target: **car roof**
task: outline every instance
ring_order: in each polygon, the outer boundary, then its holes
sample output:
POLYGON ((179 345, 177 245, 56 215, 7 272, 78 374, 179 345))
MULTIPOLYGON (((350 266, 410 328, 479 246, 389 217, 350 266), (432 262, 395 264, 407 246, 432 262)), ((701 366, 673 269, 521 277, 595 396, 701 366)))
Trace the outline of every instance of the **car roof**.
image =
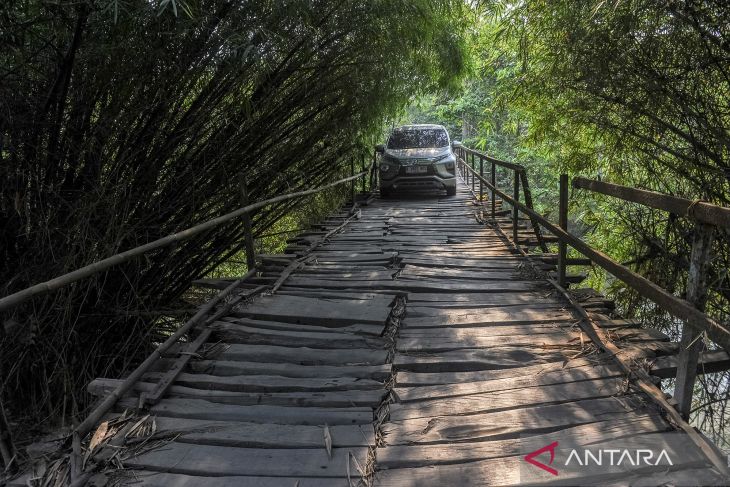
POLYGON ((416 130, 423 129, 441 129, 446 130, 444 126, 436 124, 412 124, 408 125, 405 125, 397 127, 392 131, 394 131, 416 130))

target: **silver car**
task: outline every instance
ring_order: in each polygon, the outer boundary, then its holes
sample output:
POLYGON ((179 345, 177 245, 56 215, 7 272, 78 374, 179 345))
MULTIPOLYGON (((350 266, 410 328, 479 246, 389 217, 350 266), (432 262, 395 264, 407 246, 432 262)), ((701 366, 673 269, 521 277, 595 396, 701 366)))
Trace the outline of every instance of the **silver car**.
MULTIPOLYGON (((446 190, 447 195, 456 195, 456 157, 453 152, 448 132, 442 125, 404 125, 393 130, 386 145, 378 145, 376 150, 381 153, 380 170, 380 193, 382 197, 387 197, 396 192, 412 190, 446 190)), ((458 147, 461 143, 454 141, 453 146, 458 147)))

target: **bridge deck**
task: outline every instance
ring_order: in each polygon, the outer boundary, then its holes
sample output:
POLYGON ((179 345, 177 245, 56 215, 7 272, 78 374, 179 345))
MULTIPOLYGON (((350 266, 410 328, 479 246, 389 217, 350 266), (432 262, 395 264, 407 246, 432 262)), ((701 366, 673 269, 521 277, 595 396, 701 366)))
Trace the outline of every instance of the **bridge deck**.
MULTIPOLYGON (((265 258, 265 272, 257 283, 274 284, 282 272, 296 268, 273 295, 259 296, 213 323, 213 335, 178 377, 163 399, 150 409, 158 439, 167 432, 175 435, 123 458, 123 481, 144 486, 346 486, 365 478, 378 486, 518 485, 524 463, 520 439, 530 435, 538 445, 571 438, 579 443, 601 443, 630 435, 650 435, 671 429, 650 401, 634 390, 611 359, 601 356, 576 326, 577 315, 533 267, 498 232, 476 221, 471 196, 462 184, 456 197, 375 200, 327 242, 306 254, 308 244, 345 222, 346 214, 329 218, 320 230, 301 235, 285 256, 265 258)), ((631 322, 608 319, 603 300, 585 295, 586 307, 614 334, 621 346, 635 350, 637 356, 672 351, 664 336, 631 327, 631 322)), ((705 460, 688 441, 682 462, 673 473, 648 468, 642 485, 716 482, 718 478, 699 468, 705 460)), ((166 358, 135 387, 136 394, 120 401, 119 410, 136 407, 139 393, 151 390, 177 359, 166 358)), ((102 395, 115 381, 97 380, 90 390, 102 395)), ((618 472, 602 481, 625 484, 627 477, 618 472)), ((557 478, 582 484, 592 479, 557 478)))

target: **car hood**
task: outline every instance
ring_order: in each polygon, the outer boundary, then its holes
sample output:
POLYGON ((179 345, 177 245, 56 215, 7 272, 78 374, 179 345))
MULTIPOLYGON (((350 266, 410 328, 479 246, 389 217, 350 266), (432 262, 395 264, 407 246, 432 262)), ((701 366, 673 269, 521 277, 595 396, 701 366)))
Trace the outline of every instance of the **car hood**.
POLYGON ((448 147, 443 147, 441 148, 424 148, 402 149, 386 149, 385 154, 392 157, 400 159, 431 158, 433 158, 449 153, 451 149, 448 147))

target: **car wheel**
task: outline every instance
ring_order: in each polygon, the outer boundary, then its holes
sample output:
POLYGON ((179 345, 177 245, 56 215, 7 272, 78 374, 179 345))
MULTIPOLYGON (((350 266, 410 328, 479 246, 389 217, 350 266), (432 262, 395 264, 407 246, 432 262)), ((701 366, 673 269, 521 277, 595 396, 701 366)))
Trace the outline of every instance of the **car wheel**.
POLYGON ((392 194, 390 189, 381 187, 380 190, 380 194, 381 198, 389 198, 391 195, 392 194))

